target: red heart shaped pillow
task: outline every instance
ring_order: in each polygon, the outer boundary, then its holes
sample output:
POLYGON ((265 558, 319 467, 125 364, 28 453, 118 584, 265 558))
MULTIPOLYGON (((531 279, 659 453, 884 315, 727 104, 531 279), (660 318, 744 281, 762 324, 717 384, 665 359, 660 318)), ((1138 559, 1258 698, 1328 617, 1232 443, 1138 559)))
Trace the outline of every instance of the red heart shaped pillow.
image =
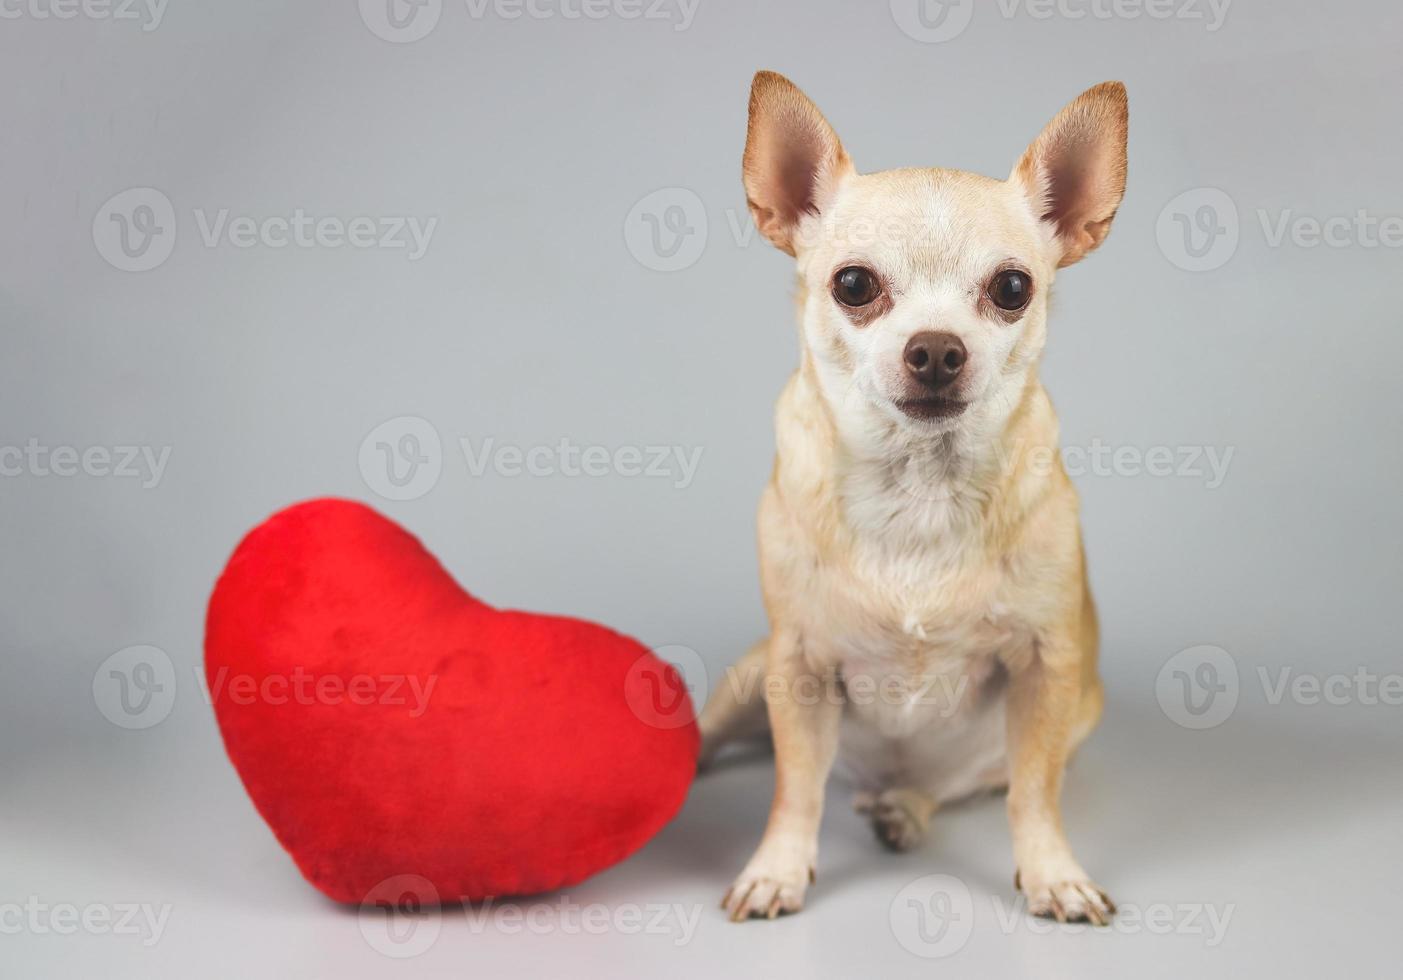
POLYGON ((362 902, 384 880, 407 875, 426 878, 443 901, 540 892, 567 886, 625 858, 649 840, 679 809, 693 776, 699 741, 679 674, 635 641, 599 625, 567 618, 493 609, 464 592, 413 536, 362 504, 324 498, 289 507, 253 530, 234 552, 211 597, 206 624, 206 679, 226 748, 255 805, 310 882, 337 901, 362 902))

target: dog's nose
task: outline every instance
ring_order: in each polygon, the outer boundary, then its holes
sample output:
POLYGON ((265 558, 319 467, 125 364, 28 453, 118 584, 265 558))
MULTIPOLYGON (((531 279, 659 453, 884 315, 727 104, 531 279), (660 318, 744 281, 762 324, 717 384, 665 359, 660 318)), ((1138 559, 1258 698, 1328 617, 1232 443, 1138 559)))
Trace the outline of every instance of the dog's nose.
POLYGON ((912 336, 904 349, 903 360, 909 374, 923 386, 933 391, 937 391, 949 385, 958 378, 967 360, 967 351, 961 340, 951 333, 926 331, 912 336))

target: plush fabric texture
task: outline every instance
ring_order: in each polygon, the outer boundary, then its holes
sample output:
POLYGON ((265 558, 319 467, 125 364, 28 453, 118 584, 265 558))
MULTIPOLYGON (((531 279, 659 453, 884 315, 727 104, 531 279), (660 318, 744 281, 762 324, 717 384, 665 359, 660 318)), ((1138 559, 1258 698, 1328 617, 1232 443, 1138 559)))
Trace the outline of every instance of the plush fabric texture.
POLYGON ((537 893, 568 886, 627 857, 652 837, 679 810, 694 774, 699 738, 679 674, 637 642, 599 625, 569 618, 495 609, 465 593, 413 536, 365 505, 323 498, 284 509, 248 534, 233 554, 211 596, 206 623, 205 674, 227 752, 260 814, 310 882, 334 900, 359 904, 385 879, 409 874, 429 880, 441 902, 537 893))

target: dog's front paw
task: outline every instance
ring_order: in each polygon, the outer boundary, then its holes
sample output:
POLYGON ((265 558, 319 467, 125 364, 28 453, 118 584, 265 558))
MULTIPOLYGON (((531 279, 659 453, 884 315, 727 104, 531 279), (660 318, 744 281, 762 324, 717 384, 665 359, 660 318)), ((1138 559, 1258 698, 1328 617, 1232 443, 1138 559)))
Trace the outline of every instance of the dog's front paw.
POLYGON ((804 862, 786 864, 762 860, 758 855, 735 881, 720 904, 732 922, 740 922, 752 917, 774 918, 783 913, 793 913, 801 910, 808 884, 814 880, 814 873, 811 866, 804 862))
POLYGON ((1015 874, 1015 887, 1026 894, 1030 913, 1036 916, 1055 919, 1059 922, 1089 922, 1098 926, 1106 926, 1116 911, 1116 906, 1101 888, 1083 874, 1044 878, 1025 876, 1020 873, 1015 874))

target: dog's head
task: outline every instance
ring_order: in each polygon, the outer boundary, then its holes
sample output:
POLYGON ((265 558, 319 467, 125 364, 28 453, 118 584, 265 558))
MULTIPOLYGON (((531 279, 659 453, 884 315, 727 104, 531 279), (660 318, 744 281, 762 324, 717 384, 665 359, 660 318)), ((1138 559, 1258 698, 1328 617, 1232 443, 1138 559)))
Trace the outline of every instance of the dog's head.
POLYGON ((743 174, 749 205, 758 229, 777 247, 796 257, 802 286, 802 331, 824 394, 842 423, 884 420, 885 427, 916 437, 972 425, 996 425, 1012 411, 1044 346, 1049 289, 1057 269, 1075 262, 1103 241, 1122 197, 1126 170, 1127 102, 1123 84, 1110 82, 1093 87, 1063 109, 1034 141, 1005 181, 943 169, 906 169, 859 175, 823 114, 799 89, 778 73, 760 72, 753 82, 743 174))

